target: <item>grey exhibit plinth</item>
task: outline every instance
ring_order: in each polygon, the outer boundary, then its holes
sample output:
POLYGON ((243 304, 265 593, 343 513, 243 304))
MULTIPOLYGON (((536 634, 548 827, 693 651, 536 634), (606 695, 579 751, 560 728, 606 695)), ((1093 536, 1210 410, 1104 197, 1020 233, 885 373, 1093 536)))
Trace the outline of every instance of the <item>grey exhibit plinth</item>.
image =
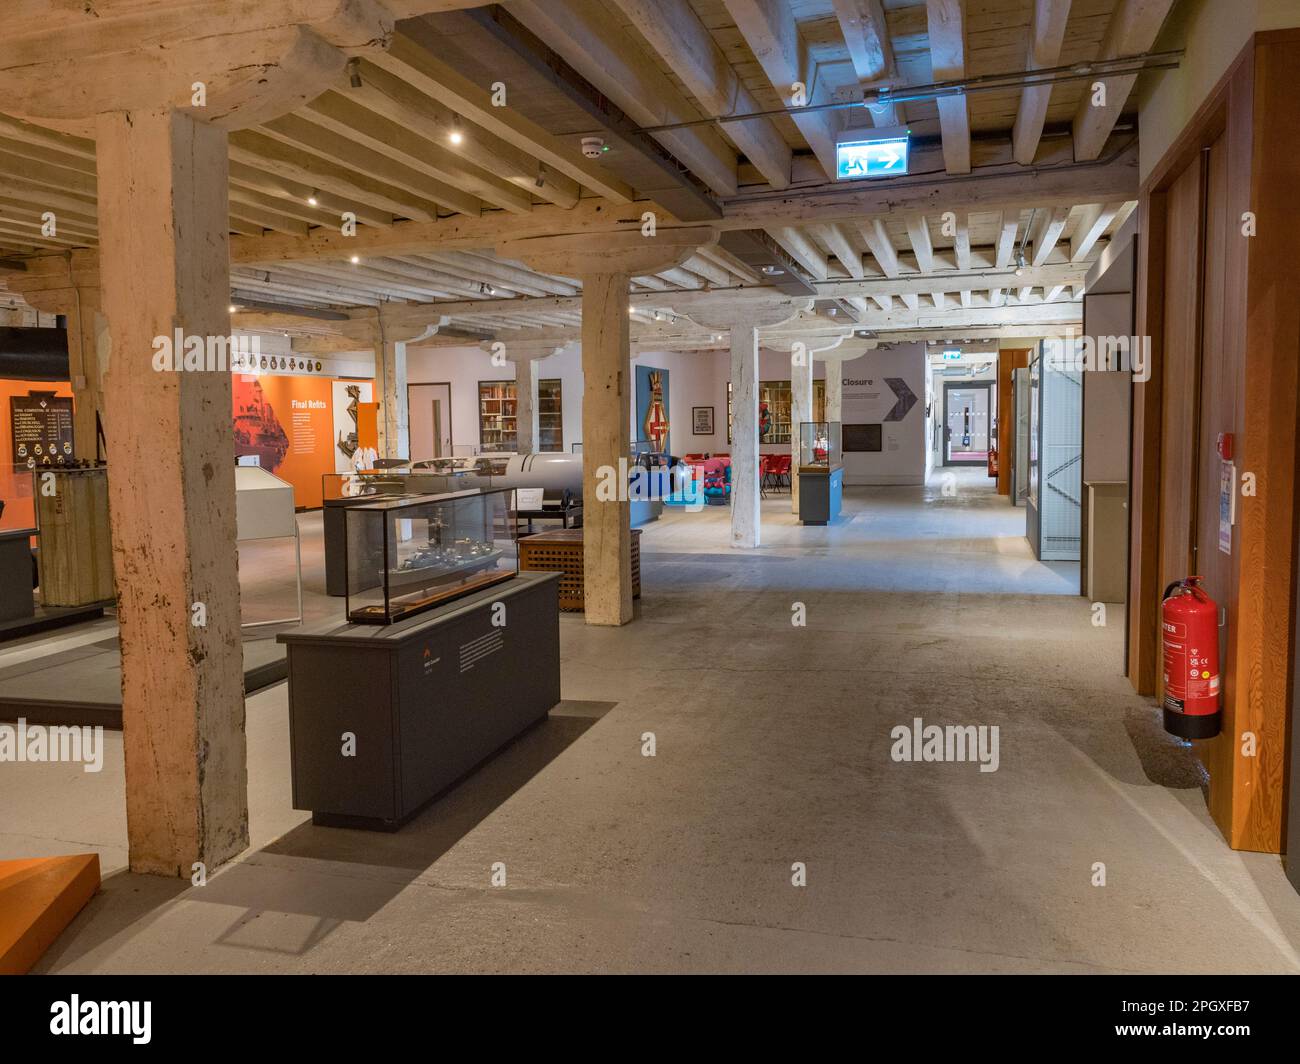
POLYGON ((293 808, 312 811, 314 824, 392 831, 506 743, 543 718, 560 701, 558 573, 528 573, 386 627, 331 621, 278 635, 288 649, 293 808))
POLYGON ((832 468, 816 467, 801 468, 799 474, 799 515, 802 525, 825 525, 834 521, 841 513, 843 482, 843 466, 837 466, 832 468))

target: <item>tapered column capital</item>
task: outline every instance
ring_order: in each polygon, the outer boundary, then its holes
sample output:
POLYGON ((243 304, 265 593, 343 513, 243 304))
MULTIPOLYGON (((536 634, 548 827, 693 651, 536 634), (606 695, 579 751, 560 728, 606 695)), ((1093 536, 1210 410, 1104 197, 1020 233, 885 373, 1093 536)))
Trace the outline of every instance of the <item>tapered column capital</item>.
MULTIPOLYGON (((92 135, 94 116, 108 113, 176 109, 226 129, 246 128, 279 116, 318 96, 341 76, 350 57, 386 49, 397 20, 410 14, 412 0, 263 0, 259 3, 221 4, 191 0, 97 0, 93 3, 50 3, 46 0, 12 0, 5 10, 5 35, 0 41, 0 97, 7 113, 83 135, 92 135)), ((444 0, 419 0, 421 12, 451 6, 444 0)))
POLYGON ((809 297, 792 297, 774 293, 767 299, 751 298, 738 305, 723 298, 713 301, 694 303, 683 314, 702 328, 728 330, 738 327, 767 328, 783 324, 812 308, 813 299, 809 297))
POLYGON ((582 234, 525 238, 506 242, 498 246, 498 253, 504 258, 521 261, 539 272, 579 278, 595 275, 649 275, 680 266, 701 248, 713 245, 718 239, 718 231, 706 225, 671 229, 659 228, 653 236, 644 236, 640 230, 628 230, 604 235, 582 234))

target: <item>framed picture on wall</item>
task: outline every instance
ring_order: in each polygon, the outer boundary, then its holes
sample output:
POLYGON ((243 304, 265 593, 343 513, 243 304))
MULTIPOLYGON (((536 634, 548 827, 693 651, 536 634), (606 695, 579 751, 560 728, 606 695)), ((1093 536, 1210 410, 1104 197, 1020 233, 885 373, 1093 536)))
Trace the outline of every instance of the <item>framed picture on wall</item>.
POLYGON ((692 408, 692 426, 694 435, 715 435, 714 418, 714 406, 697 406, 692 408))

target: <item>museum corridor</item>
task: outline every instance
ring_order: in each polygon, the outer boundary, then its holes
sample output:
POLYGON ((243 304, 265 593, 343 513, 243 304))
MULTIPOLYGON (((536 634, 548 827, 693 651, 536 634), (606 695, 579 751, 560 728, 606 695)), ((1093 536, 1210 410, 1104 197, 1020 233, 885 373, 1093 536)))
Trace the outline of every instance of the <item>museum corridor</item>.
MULTIPOLYGON (((54 853, 74 843, 100 852, 105 884, 40 965, 47 972, 956 971, 1300 971, 1300 902, 1273 856, 1228 851, 1207 813, 1192 752, 1161 730, 1158 708, 1133 693, 1120 671, 1122 623, 1093 626, 1088 605, 1073 592, 1074 566, 1036 563, 1023 539, 1023 513, 992 493, 978 471, 959 471, 947 496, 940 472, 927 487, 854 488, 845 493, 846 520, 829 528, 799 528, 783 494, 764 500, 765 545, 757 552, 729 552, 726 508, 666 515, 643 532, 644 601, 635 624, 605 629, 562 618, 563 703, 546 719, 395 835, 320 828, 290 808, 286 687, 279 684, 248 699, 251 848, 199 888, 126 872, 120 732, 102 773, 15 771, 0 777, 0 804, 36 830, 5 848, 54 853), (996 772, 968 763, 894 762, 890 730, 914 722, 998 726, 1001 746, 996 772), (806 886, 792 886, 793 863, 806 865, 806 886), (1185 935, 1186 913, 1198 913, 1198 935, 1185 935), (807 625, 790 623, 801 602, 807 625)), ((305 565, 318 558, 307 536, 305 565)))

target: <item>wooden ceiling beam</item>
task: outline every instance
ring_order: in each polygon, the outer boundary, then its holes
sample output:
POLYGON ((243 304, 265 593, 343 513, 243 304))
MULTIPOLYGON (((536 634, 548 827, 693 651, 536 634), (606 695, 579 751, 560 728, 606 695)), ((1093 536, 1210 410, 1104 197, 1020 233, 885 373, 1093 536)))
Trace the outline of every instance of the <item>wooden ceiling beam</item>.
POLYGON ((339 133, 316 121, 314 111, 301 115, 287 115, 259 126, 258 132, 291 148, 308 152, 360 176, 377 181, 408 194, 418 201, 439 205, 472 217, 481 213, 482 204, 477 196, 392 159, 357 142, 353 136, 339 133))
POLYGON ((901 274, 898 254, 881 219, 875 218, 859 224, 859 229, 882 273, 889 278, 896 278, 901 274))
MULTIPOLYGON (((833 0, 833 6, 859 82, 864 87, 891 86, 898 75, 882 0, 833 0)), ((884 104, 869 108, 876 126, 889 127, 903 124, 900 106, 892 104, 884 104)))
POLYGON ((229 135, 230 163, 241 163, 299 183, 301 188, 322 189, 342 198, 344 202, 358 201, 380 207, 396 215, 422 222, 433 222, 437 216, 437 203, 422 201, 416 197, 336 162, 277 139, 262 132, 243 131, 229 135))
MULTIPOLYGON (((687 0, 611 0, 668 64, 711 117, 751 113, 762 110, 760 103, 738 77, 733 66, 687 0)), ((783 189, 790 186, 792 151, 774 123, 768 117, 742 121, 721 124, 719 128, 747 157, 773 188, 783 189)))
POLYGON ((487 131, 544 162, 585 187, 617 204, 627 204, 635 198, 635 192, 626 184, 607 172, 598 163, 584 159, 577 144, 567 142, 551 134, 513 109, 493 107, 490 92, 462 76, 415 40, 399 32, 393 37, 388 50, 368 57, 373 63, 487 131))
MULTIPOLYGON (((799 239, 781 231, 804 225, 828 222, 855 222, 866 216, 960 210, 994 211, 1006 208, 1038 208, 1089 202, 1136 199, 1138 185, 1136 144, 1132 143, 1102 165, 1086 167, 1067 166, 1037 170, 1030 180, 1016 164, 980 170, 960 182, 915 179, 846 188, 834 187, 804 195, 788 192, 766 196, 747 196, 725 205, 724 216, 711 224, 720 230, 766 229, 787 251, 786 238, 795 246, 799 239)), ((433 222, 402 222, 385 229, 364 227, 348 239, 332 229, 314 230, 305 240, 274 233, 256 240, 231 240, 233 262, 271 262, 298 259, 340 259, 354 253, 366 255, 416 254, 443 249, 480 249, 525 236, 610 234, 640 227, 642 208, 649 209, 648 201, 616 211, 598 199, 585 199, 569 211, 541 205, 525 216, 494 214, 479 218, 449 217, 433 222)))
MULTIPOLYGON (((229 169, 232 184, 284 203, 277 209, 289 214, 291 204, 332 215, 324 224, 341 227, 343 212, 353 212, 359 221, 371 226, 386 227, 393 225, 393 215, 354 195, 358 190, 354 184, 341 186, 332 178, 325 182, 327 188, 301 182, 316 180, 311 173, 305 174, 291 166, 263 159, 253 152, 240 149, 232 145, 229 169), (336 194, 331 191, 331 187, 346 187, 353 191, 336 194), (313 208, 309 201, 314 198, 318 202, 313 208)), ((322 161, 315 161, 310 157, 305 157, 309 164, 333 173, 322 161)), ((314 221, 314 216, 303 220, 314 221)))
POLYGON ((478 199, 492 206, 518 214, 528 213, 532 206, 532 197, 527 191, 465 163, 446 141, 436 142, 427 140, 401 125, 374 113, 336 93, 329 92, 314 100, 298 115, 309 122, 428 177, 465 195, 469 213, 476 212, 478 199))
POLYGON ((920 214, 909 214, 906 219, 906 224, 910 241, 916 260, 918 269, 924 274, 932 272, 934 268, 933 244, 928 224, 924 216, 920 214))
MULTIPOLYGON (((1137 78, 1136 74, 1097 77, 1105 89, 1105 103, 1094 105, 1094 93, 1091 85, 1085 87, 1073 123, 1075 157, 1077 161, 1090 161, 1098 158, 1122 111, 1137 78)), ((1097 58, 1103 60, 1140 55, 1150 50, 1175 0, 1118 0, 1107 26, 1097 58)))
POLYGON ((362 63, 358 72, 362 83, 360 87, 349 87, 341 93, 347 99, 432 143, 446 143, 459 122, 464 138, 456 153, 467 161, 548 202, 567 208, 575 205, 580 195, 580 183, 511 143, 470 122, 442 103, 427 96, 388 71, 369 63, 362 63))
POLYGON ((1032 256, 1030 261, 1036 266, 1042 265, 1054 249, 1069 218, 1070 210, 1069 206, 1060 206, 1049 209, 1039 210, 1030 235, 1032 246, 1032 256))
POLYGON ((828 276, 829 268, 827 258, 805 234, 792 227, 768 228, 767 233, 790 257, 816 280, 825 280, 828 276))
POLYGON ((969 228, 969 217, 964 212, 957 215, 954 239, 954 259, 957 270, 962 273, 968 272, 971 268, 971 246, 969 228))
POLYGON ((1014 209, 1003 210, 999 224, 995 258, 995 266, 1000 269, 1005 269, 1014 265, 1014 258, 1019 227, 1020 210, 1014 209))
POLYGON ((1098 203, 1081 206, 1074 234, 1070 242, 1070 261, 1080 261, 1085 258, 1099 239, 1114 220, 1122 204, 1102 204, 1098 203))
MULTIPOLYGON (((722 0, 725 7, 783 103, 789 105, 794 83, 806 85, 809 104, 830 103, 830 91, 824 79, 819 77, 789 5, 775 0, 722 0)), ((790 115, 829 177, 835 174, 835 139, 839 126, 831 111, 795 112, 790 115)))
MULTIPOLYGON (((1072 0, 1033 0, 1033 10, 1026 66, 1027 72, 1058 66, 1072 0)), ((1050 103, 1052 84, 1023 85, 1012 135, 1014 159, 1022 165, 1030 165, 1034 162, 1050 103)))
POLYGON ((838 224, 830 223, 813 227, 831 252, 841 263, 852 278, 859 279, 864 277, 862 254, 852 244, 844 230, 838 224))
MULTIPOLYGON (((617 26, 597 0, 514 0, 509 13, 542 39, 640 126, 649 127, 694 120, 702 117, 630 35, 617 26)), ((653 133, 652 137, 683 163, 703 184, 722 197, 737 194, 737 153, 712 127, 704 126, 653 133)))
MULTIPOLYGON (((927 27, 933 79, 937 81, 956 80, 966 76, 966 51, 963 0, 926 0, 927 27)), ((949 174, 965 174, 971 171, 971 150, 969 114, 965 93, 958 93, 935 100, 939 113, 945 166, 949 174)))

